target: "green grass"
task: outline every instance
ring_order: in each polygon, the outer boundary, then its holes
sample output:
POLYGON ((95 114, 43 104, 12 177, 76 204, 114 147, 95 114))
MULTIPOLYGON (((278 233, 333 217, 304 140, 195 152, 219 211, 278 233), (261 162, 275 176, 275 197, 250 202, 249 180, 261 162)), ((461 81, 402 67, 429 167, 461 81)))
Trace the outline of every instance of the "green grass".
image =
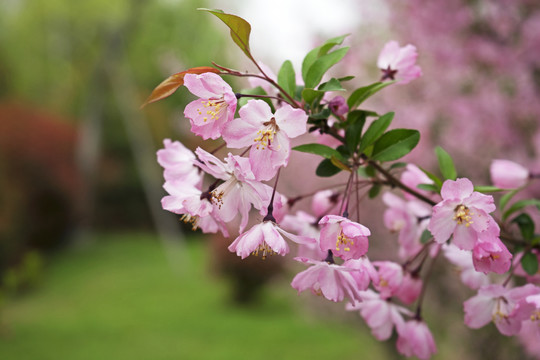
POLYGON ((260 306, 245 308, 234 306, 230 303, 226 282, 209 273, 205 243, 196 241, 188 242, 187 253, 175 260, 175 266, 171 266, 160 243, 151 235, 109 235, 97 237, 96 241, 82 248, 66 250, 54 257, 46 269, 43 280, 35 290, 4 303, 0 320, 0 359, 55 359, 272 359, 338 359, 379 358, 385 353, 377 342, 359 327, 322 317, 305 316, 309 311, 298 311, 301 304, 294 290, 285 286, 267 292, 260 306))

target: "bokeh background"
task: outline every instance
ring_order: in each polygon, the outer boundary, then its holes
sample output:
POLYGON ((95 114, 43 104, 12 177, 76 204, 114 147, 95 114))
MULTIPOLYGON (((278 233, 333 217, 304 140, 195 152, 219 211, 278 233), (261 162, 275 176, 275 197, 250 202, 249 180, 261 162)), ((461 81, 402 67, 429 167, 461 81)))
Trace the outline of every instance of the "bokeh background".
MULTIPOLYGON (((349 33, 346 43, 352 47, 337 75, 355 75, 355 87, 378 81, 376 57, 385 42, 392 39, 417 45, 423 77, 406 86, 395 85, 366 104, 376 111, 396 110, 395 127, 417 127, 424 137, 409 159, 434 170, 433 146, 442 145, 456 160, 459 174, 488 185, 488 169, 491 158, 511 159, 540 172, 540 4, 536 0, 360 1, 310 1, 82 0, 5 0, 0 3, 0 359, 258 359, 396 358, 393 342, 378 344, 357 314, 345 313, 340 304, 328 304, 309 294, 297 295, 288 284, 298 269, 280 259, 239 261, 225 249, 230 240, 189 232, 174 215, 161 210, 159 200, 163 196, 161 171, 154 158, 165 137, 182 141, 193 150, 198 144, 181 112, 192 96, 183 88, 169 98, 140 110, 139 106, 158 83, 171 74, 213 61, 237 69, 255 71, 229 39, 226 27, 211 15, 195 10, 200 7, 217 8, 240 15, 252 24, 252 49, 255 56, 277 72, 282 61, 290 58, 298 71, 304 54, 327 38, 349 33)), ((473 294, 461 287, 448 267, 440 266, 436 275, 442 280, 428 292, 427 319, 434 331, 439 350, 436 359, 519 358, 530 356, 512 339, 501 338, 491 326, 475 332, 464 327, 460 303, 473 294)), ((378 226, 381 240, 374 251, 383 257, 396 237, 378 226)), ((383 208, 367 201, 365 213, 374 213, 373 221, 379 223, 383 208)), ((540 189, 536 185, 527 195, 540 198, 540 189)))

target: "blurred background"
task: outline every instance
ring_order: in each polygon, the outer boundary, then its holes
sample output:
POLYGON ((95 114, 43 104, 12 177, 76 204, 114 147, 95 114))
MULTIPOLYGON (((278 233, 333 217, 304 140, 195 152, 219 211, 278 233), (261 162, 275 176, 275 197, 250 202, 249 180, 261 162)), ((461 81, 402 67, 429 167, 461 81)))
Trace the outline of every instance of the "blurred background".
MULTIPOLYGON (((540 4, 534 0, 450 0, 442 2, 378 0, 301 1, 97 0, 3 0, 0 4, 0 359, 175 359, 284 358, 396 358, 393 342, 378 344, 357 314, 345 313, 340 305, 328 304, 308 294, 297 295, 288 283, 300 268, 291 269, 279 259, 239 261, 225 249, 230 241, 186 231, 176 216, 160 209, 162 177, 154 155, 165 137, 181 141, 193 150, 201 142, 189 133, 189 122, 183 118, 183 107, 194 98, 183 88, 166 100, 138 109, 153 88, 169 75, 196 66, 210 65, 211 61, 237 69, 255 71, 231 41, 225 25, 196 7, 218 8, 241 16, 252 24, 252 53, 277 73, 283 60, 292 59, 298 73, 304 54, 325 39, 347 33, 351 49, 338 73, 355 76, 355 88, 379 80, 376 57, 385 42, 394 39, 417 46, 423 77, 406 86, 392 86, 366 105, 379 112, 396 110, 395 127, 419 128, 423 139, 409 159, 429 168, 436 164, 432 148, 441 144, 456 160, 459 174, 488 185, 488 167, 492 158, 510 159, 539 172, 540 164, 540 4)), ((427 322, 433 325, 440 352, 435 358, 522 358, 528 355, 510 338, 492 344, 493 327, 473 332, 462 325, 461 302, 472 295, 454 281, 455 287, 428 291, 427 322)), ((383 254, 396 238, 381 227, 378 232, 389 240, 374 251, 383 254)), ((439 277, 456 277, 441 267, 439 277)), ((527 194, 540 198, 538 185, 527 194)))

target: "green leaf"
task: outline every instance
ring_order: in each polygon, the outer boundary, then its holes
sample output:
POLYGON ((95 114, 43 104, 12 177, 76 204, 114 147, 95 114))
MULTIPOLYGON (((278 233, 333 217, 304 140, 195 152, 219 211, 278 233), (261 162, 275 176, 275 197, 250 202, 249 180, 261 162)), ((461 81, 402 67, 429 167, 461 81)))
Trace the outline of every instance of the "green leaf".
POLYGON ((376 120, 372 122, 362 137, 360 143, 359 152, 362 153, 367 147, 375 142, 386 130, 392 121, 394 116, 394 112, 389 112, 380 117, 376 120))
POLYGON ((305 57, 302 64, 302 77, 306 83, 307 74, 310 68, 318 58, 326 54, 335 46, 341 44, 347 35, 336 37, 328 40, 322 45, 315 48, 310 51, 305 57))
POLYGON ((540 200, 536 199, 525 199, 516 202, 509 207, 504 213, 502 219, 505 220, 513 213, 522 209, 527 206, 533 205, 536 206, 540 206, 540 200))
POLYGON ((408 163, 404 162, 396 162, 398 163, 393 163, 389 168, 388 170, 392 170, 393 169, 406 167, 408 163))
POLYGON ((374 184, 370 189, 368 193, 369 198, 372 199, 376 197, 380 192, 381 188, 381 185, 379 184, 374 184))
POLYGON ((293 150, 322 156, 330 160, 333 156, 339 159, 343 159, 341 155, 337 150, 325 145, 320 144, 316 143, 311 143, 309 144, 302 144, 291 149, 293 150))
POLYGON ((499 208, 501 212, 505 210, 504 209, 508 203, 520 190, 521 189, 515 189, 502 196, 499 201, 499 208))
POLYGON ((389 131, 381 136, 375 143, 372 155, 372 159, 383 162, 397 160, 410 152, 418 143, 420 139, 420 134, 417 130, 407 129, 395 129, 389 131))
POLYGON ((332 91, 345 91, 345 90, 341 85, 340 81, 336 78, 332 78, 331 80, 322 84, 318 87, 318 90, 327 92, 332 91))
POLYGON ((209 12, 217 17, 225 23, 229 27, 230 31, 230 35, 233 40, 246 55, 249 58, 253 60, 253 58, 250 52, 249 41, 251 29, 251 25, 247 21, 242 18, 235 15, 229 14, 224 13, 222 10, 214 9, 199 8, 198 10, 205 11, 209 12))
POLYGON ((396 81, 391 81, 387 82, 378 82, 355 90, 350 96, 347 101, 349 109, 354 109, 367 99, 379 91, 388 86, 394 83, 396 81))
POLYGON ((366 120, 366 115, 364 111, 356 110, 347 114, 347 118, 345 130, 345 143, 350 153, 354 153, 360 143, 362 130, 366 120))
POLYGON ((474 191, 485 193, 494 192, 500 192, 505 190, 503 189, 501 189, 495 186, 485 185, 477 185, 479 186, 474 186, 474 191))
POLYGON ((350 47, 344 47, 324 55, 317 58, 309 68, 306 74, 305 83, 306 88, 315 88, 320 82, 323 76, 329 69, 343 58, 346 54, 350 47))
POLYGON ((349 34, 345 34, 337 37, 332 38, 328 40, 322 45, 319 47, 318 56, 319 57, 320 57, 326 54, 335 46, 340 45, 342 44, 344 40, 349 34))
POLYGON ((429 191, 433 192, 438 193, 440 189, 434 184, 419 184, 418 183, 417 188, 422 190, 429 191))
POLYGON ((296 88, 296 77, 294 69, 291 61, 286 60, 282 65, 279 71, 278 76, 278 84, 289 94, 293 96, 295 92, 296 88))
POLYGON ((321 177, 330 177, 337 174, 337 173, 341 172, 341 169, 337 168, 332 162, 330 159, 324 159, 318 166, 316 170, 316 175, 317 175, 321 177))
POLYGON ((442 147, 438 146, 434 149, 438 160, 439 166, 441 173, 445 179, 455 180, 457 177, 457 173, 455 168, 454 163, 450 155, 442 148, 442 147))
POLYGON ((432 173, 427 170, 420 167, 419 167, 421 171, 422 171, 433 181, 435 185, 439 190, 438 193, 442 187, 442 183, 443 184, 442 180, 432 173))
POLYGON ((324 91, 321 91, 310 88, 304 88, 302 91, 302 97, 306 102, 306 103, 311 105, 316 101, 321 99, 324 95, 324 91))
POLYGON ((521 264, 526 273, 530 275, 535 275, 538 271, 538 259, 536 255, 530 252, 526 252, 521 259, 521 264))
POLYGON ((314 119, 319 120, 323 119, 325 120, 329 118, 331 114, 331 110, 327 108, 325 108, 320 112, 315 114, 311 114, 309 117, 310 119, 314 119))
POLYGON ((522 213, 512 220, 512 222, 517 224, 519 227, 522 235, 524 239, 529 241, 533 239, 534 237, 535 224, 531 217, 528 214, 522 213))
POLYGON ((421 235, 420 242, 423 244, 425 244, 433 237, 430 231, 426 229, 426 230, 423 231, 421 235))
POLYGON ((337 79, 341 82, 349 81, 355 78, 355 76, 346 76, 344 77, 343 77, 337 79))

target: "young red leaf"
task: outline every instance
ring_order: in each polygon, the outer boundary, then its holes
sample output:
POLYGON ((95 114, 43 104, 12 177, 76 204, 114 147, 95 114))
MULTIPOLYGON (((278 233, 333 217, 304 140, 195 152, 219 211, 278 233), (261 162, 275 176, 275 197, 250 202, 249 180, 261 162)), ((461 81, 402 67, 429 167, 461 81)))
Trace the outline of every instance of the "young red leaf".
POLYGON ((174 74, 169 77, 159 84, 152 92, 145 102, 141 105, 141 109, 148 104, 158 101, 169 96, 175 92, 178 88, 184 84, 184 76, 189 73, 194 74, 200 74, 204 73, 211 72, 218 74, 221 72, 219 70, 212 67, 203 66, 189 69, 185 71, 174 74))

